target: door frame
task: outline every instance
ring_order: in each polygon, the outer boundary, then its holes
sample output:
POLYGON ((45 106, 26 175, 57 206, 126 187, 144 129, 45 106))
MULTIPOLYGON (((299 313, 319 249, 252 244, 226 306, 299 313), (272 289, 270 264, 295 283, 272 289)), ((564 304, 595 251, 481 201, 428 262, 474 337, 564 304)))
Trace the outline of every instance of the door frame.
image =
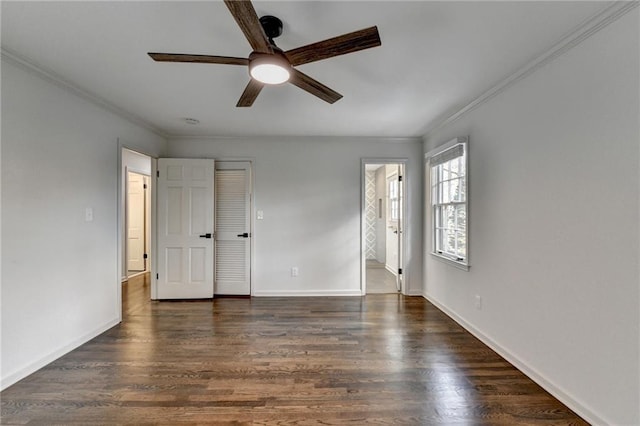
POLYGON ((150 158, 151 164, 151 176, 149 180, 150 191, 148 193, 149 196, 150 218, 148 257, 151 286, 151 299, 156 298, 156 263, 155 259, 156 249, 156 208, 155 204, 156 198, 156 185, 155 181, 152 177, 156 175, 157 169, 157 158, 132 144, 124 141, 118 138, 117 143, 117 206, 116 219, 117 251, 116 266, 118 279, 116 285, 116 311, 118 314, 118 320, 122 322, 122 273, 123 273, 126 238, 126 230, 125 226, 126 216, 125 204, 126 190, 126 174, 127 170, 146 175, 145 171, 136 170, 135 167, 127 167, 123 162, 123 152, 125 149, 150 158))
POLYGON ((406 295, 409 287, 408 276, 406 272, 406 262, 407 244, 410 237, 407 231, 407 216, 408 198, 407 194, 408 180, 408 158, 361 158, 361 184, 360 235, 360 243, 361 283, 360 287, 362 296, 366 296, 366 245, 365 241, 366 233, 366 166, 369 164, 380 164, 384 165, 393 164, 397 164, 402 166, 402 184, 403 190, 402 194, 401 215, 401 241, 399 257, 399 267, 403 271, 400 290, 401 294, 406 295))

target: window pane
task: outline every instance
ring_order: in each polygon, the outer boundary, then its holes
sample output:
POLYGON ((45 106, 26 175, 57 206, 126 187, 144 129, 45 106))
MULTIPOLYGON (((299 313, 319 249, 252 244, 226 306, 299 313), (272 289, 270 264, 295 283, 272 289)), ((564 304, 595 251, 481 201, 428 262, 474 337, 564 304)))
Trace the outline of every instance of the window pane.
POLYGON ((444 181, 448 180, 450 178, 449 169, 449 164, 450 163, 446 162, 440 165, 440 166, 442 170, 442 178, 440 178, 444 181))
POLYGON ((442 200, 439 201, 442 203, 447 203, 451 202, 451 190, 450 192, 451 186, 451 180, 450 182, 449 180, 442 183, 442 200))
POLYGON ((391 203, 391 220, 397 220, 399 216, 398 213, 399 213, 398 208, 399 204, 398 200, 392 200, 391 203))
POLYGON ((466 202, 467 197, 466 196, 466 189, 467 191, 466 185, 466 181, 464 177, 462 177, 459 182, 459 192, 460 196, 458 200, 456 201, 465 202, 466 202))
POLYGON ((445 219, 444 226, 449 229, 455 229, 456 211, 456 207, 451 205, 447 205, 449 206, 445 206, 445 219))
POLYGON ((466 258, 466 237, 464 232, 457 232, 456 234, 457 244, 458 242, 457 249, 457 254, 456 252, 457 257, 464 259, 466 258))
POLYGON ((447 163, 450 171, 450 176, 451 178, 455 178, 459 176, 459 163, 458 158, 456 158, 451 160, 447 163))
POLYGON ((466 229, 466 206, 464 205, 457 205, 456 208, 457 228, 457 230, 461 231, 465 231, 466 229))
POLYGON ((448 254, 455 256, 456 254, 456 236, 454 232, 446 232, 445 249, 444 251, 448 254))
POLYGON ((461 182, 460 178, 455 179, 450 181, 450 185, 451 189, 450 188, 451 199, 450 201, 454 202, 461 201, 461 182))

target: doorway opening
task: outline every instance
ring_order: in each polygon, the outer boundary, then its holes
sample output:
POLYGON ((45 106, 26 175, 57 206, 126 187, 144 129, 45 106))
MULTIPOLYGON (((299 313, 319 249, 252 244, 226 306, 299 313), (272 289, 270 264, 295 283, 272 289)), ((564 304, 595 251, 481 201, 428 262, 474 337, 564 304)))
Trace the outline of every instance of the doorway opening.
POLYGON ((364 201, 361 221, 363 225, 362 238, 362 267, 363 275, 362 284, 363 294, 383 294, 404 292, 403 271, 404 190, 405 164, 396 160, 368 160, 363 162, 363 187, 364 201))
POLYGON ((154 179, 150 178, 155 172, 155 159, 147 155, 125 148, 119 141, 119 165, 120 169, 118 186, 119 200, 118 225, 119 232, 118 241, 118 266, 121 279, 118 288, 118 303, 120 311, 129 311, 132 307, 124 303, 123 292, 143 292, 147 298, 152 298, 152 269, 155 268, 154 255, 153 219, 154 215, 154 179))
POLYGON ((151 208, 149 191, 150 187, 150 177, 146 175, 130 171, 127 171, 126 178, 126 196, 125 200, 126 212, 125 223, 126 221, 126 271, 128 279, 141 274, 148 272, 150 240, 150 212, 151 208))

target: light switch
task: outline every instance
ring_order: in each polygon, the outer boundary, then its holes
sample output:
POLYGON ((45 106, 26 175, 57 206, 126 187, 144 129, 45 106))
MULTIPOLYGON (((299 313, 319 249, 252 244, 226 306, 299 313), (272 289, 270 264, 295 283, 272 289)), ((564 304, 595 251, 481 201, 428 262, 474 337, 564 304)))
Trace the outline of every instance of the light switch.
POLYGON ((85 221, 88 222, 92 222, 93 220, 93 208, 89 207, 88 206, 85 210, 85 221))
POLYGON ((264 218, 264 214, 263 210, 257 210, 257 220, 263 220, 264 218))

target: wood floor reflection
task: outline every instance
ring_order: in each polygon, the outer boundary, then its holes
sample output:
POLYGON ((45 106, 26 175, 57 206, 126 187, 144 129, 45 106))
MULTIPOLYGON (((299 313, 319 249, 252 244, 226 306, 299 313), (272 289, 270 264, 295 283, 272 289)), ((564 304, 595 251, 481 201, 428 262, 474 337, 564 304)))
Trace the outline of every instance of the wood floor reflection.
POLYGON ((575 425, 586 424, 576 415, 425 300, 396 294, 335 298, 263 298, 184 302, 148 302, 149 282, 143 278, 123 285, 123 322, 1 393, 2 424, 265 424, 397 424, 401 425, 484 424, 518 425, 522 424, 575 425))

